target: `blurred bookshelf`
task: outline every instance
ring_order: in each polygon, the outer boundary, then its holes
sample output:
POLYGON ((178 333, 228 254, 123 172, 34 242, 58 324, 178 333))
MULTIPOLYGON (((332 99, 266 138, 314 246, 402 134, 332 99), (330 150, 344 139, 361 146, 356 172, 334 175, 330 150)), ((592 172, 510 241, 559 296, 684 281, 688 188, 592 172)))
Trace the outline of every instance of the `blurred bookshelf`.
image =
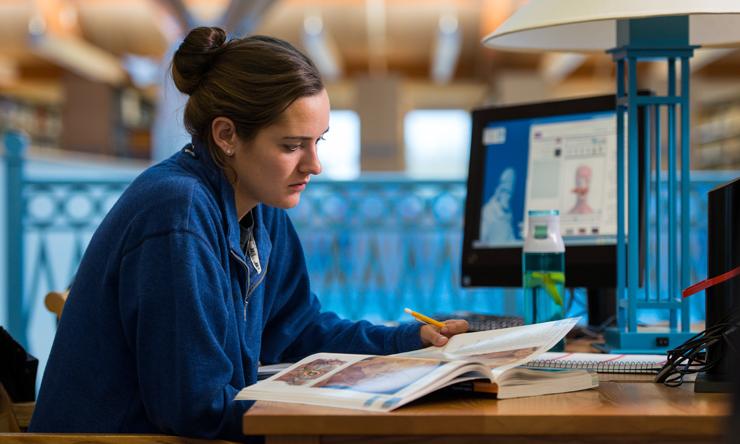
POLYGON ((11 129, 21 130, 28 134, 32 146, 43 148, 58 148, 62 126, 61 117, 61 103, 29 99, 7 94, 0 94, 0 132, 11 129))
POLYGON ((694 156, 692 160, 692 167, 697 169, 712 170, 740 170, 740 95, 718 101, 703 103, 698 108, 694 133, 694 156))
POLYGON ((152 99, 140 91, 134 88, 126 88, 120 91, 120 123, 123 134, 123 142, 125 147, 124 156, 139 159, 147 159, 151 158, 151 130, 154 118, 155 110, 155 105, 152 99))
POLYGON ((141 159, 151 159, 151 128, 155 110, 154 100, 150 94, 132 87, 117 87, 85 79, 68 73, 59 86, 60 94, 47 96, 32 96, 0 91, 0 130, 20 129, 29 135, 31 149, 52 149, 120 158, 141 159))

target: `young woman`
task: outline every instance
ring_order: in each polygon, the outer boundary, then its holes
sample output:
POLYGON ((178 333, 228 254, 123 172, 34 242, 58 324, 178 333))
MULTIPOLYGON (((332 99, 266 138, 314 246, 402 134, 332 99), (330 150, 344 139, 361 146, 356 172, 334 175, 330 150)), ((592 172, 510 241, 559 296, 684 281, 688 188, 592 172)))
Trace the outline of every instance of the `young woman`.
POLYGON ((251 403, 233 401, 238 390, 255 382, 258 364, 294 361, 317 351, 386 354, 446 343, 448 336, 467 330, 466 321, 449 321, 441 331, 429 325, 406 324, 393 328, 345 320, 320 309, 319 301, 311 291, 303 251, 285 210, 296 205, 311 176, 321 173, 316 146, 329 128, 329 99, 316 68, 309 59, 283 40, 258 36, 228 40, 220 28, 198 28, 191 31, 174 55, 172 71, 176 87, 189 96, 183 117, 193 142, 165 161, 148 169, 131 184, 98 228, 82 260, 57 332, 30 427, 33 432, 159 433, 242 440, 241 417, 251 403))

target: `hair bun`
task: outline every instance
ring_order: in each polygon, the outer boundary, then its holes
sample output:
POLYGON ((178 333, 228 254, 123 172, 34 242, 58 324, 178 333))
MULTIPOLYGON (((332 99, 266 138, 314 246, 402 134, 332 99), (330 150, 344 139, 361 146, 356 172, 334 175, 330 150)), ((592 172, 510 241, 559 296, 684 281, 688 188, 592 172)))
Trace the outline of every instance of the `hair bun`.
POLYGON ((216 27, 198 27, 190 31, 173 56, 172 71, 173 79, 177 89, 188 95, 192 94, 197 88, 214 63, 216 59, 227 46, 227 35, 223 29, 216 27))

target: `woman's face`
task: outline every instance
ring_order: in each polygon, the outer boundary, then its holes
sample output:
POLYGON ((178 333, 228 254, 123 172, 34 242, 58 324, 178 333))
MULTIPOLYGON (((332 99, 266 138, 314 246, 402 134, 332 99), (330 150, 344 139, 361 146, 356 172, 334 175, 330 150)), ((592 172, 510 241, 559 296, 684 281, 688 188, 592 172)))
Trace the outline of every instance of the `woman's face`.
POLYGON ((311 176, 321 173, 321 167, 317 153, 317 144, 328 130, 330 105, 326 89, 315 95, 299 98, 286 109, 276 123, 259 131, 254 139, 248 142, 240 142, 234 151, 232 163, 237 175, 235 190, 238 210, 241 217, 258 203, 280 208, 291 208, 298 204, 301 193, 305 188, 311 176))

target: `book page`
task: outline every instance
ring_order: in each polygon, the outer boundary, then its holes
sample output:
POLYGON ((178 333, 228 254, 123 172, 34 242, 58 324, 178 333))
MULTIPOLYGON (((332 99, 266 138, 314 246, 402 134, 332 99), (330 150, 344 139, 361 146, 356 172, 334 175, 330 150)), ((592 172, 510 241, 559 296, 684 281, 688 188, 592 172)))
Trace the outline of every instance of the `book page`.
POLYGON ((498 398, 502 399, 526 396, 533 396, 554 393, 562 393, 598 387, 600 379, 596 373, 583 370, 549 369, 532 369, 517 367, 506 372, 500 377, 498 398))
POLYGON ((491 371, 481 365, 477 368, 468 362, 410 358, 404 357, 320 353, 308 357, 267 379, 241 390, 235 400, 273 400, 339 407, 358 408, 367 410, 388 411, 453 381, 484 378, 491 379, 491 371))
POLYGON ((446 360, 463 360, 480 362, 494 369, 494 376, 508 369, 528 362, 551 348, 567 334, 577 323, 580 318, 570 318, 562 320, 479 332, 465 333, 453 336, 444 347, 432 347, 400 354, 393 356, 415 357, 446 360))

